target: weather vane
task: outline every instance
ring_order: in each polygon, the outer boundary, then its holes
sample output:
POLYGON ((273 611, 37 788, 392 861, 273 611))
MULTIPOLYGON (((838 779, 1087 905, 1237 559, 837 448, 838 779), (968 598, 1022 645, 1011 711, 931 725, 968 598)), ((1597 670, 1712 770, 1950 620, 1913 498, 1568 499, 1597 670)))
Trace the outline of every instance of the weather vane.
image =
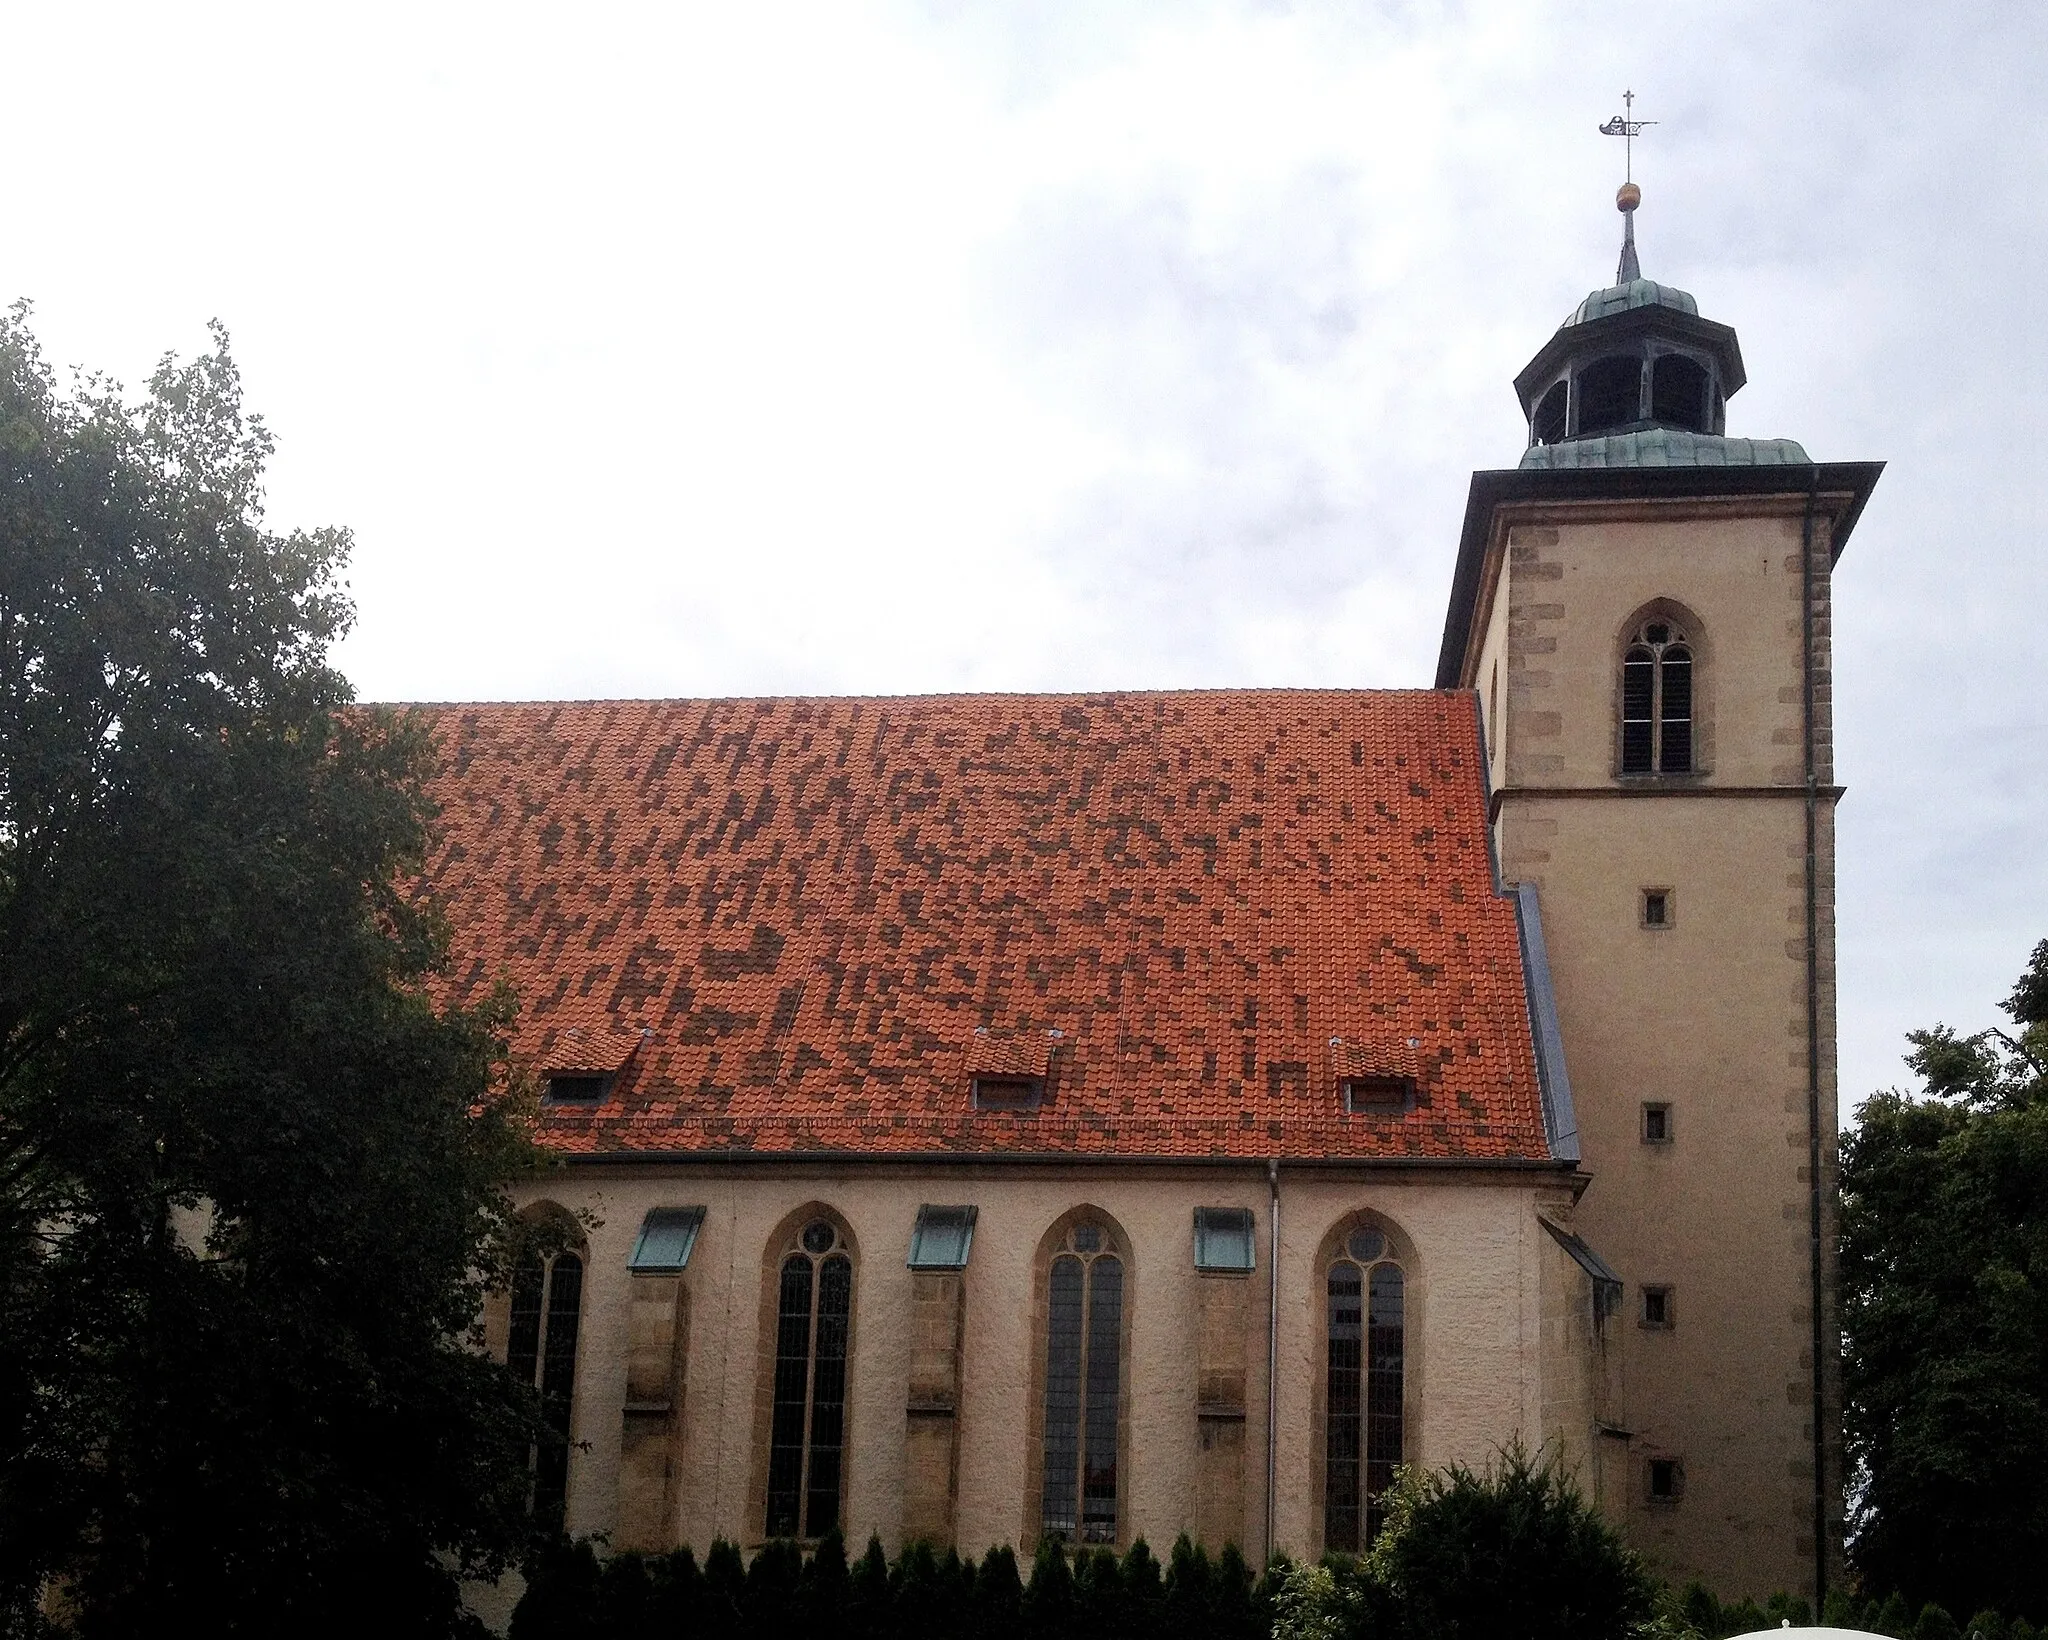
POLYGON ((1624 111, 1598 127, 1600 134, 1623 137, 1625 142, 1625 182, 1632 182, 1632 142, 1647 126, 1658 122, 1632 119, 1633 90, 1624 90, 1624 111))
POLYGON ((1624 217, 1624 239, 1616 277, 1617 284, 1625 284, 1640 278, 1640 269, 1633 231, 1633 215, 1641 200, 1641 193, 1632 180, 1632 141, 1649 125, 1657 122, 1633 119, 1632 114, 1634 97, 1632 90, 1624 90, 1624 112, 1597 127, 1602 135, 1623 137, 1625 144, 1625 182, 1616 195, 1616 205, 1624 217))

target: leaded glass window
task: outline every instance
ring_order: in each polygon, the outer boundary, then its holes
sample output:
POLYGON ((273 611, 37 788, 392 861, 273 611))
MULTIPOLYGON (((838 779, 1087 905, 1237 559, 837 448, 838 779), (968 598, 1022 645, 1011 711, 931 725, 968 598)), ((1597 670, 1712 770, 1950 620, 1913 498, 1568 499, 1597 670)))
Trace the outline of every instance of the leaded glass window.
POLYGON ((1113 1543, 1117 1540, 1119 1495, 1118 1456, 1124 1268, 1104 1227, 1085 1219, 1073 1225, 1052 1257, 1048 1274, 1047 1342, 1041 1531, 1083 1543, 1113 1543))
POLYGON ((1685 632, 1668 620, 1651 620, 1637 629, 1623 658, 1621 770, 1624 774, 1687 773, 1694 770, 1693 650, 1685 632))
POLYGON ((548 1253, 534 1247, 517 1265, 512 1286, 507 1366, 515 1377, 538 1390, 545 1431, 530 1453, 531 1477, 530 1507, 535 1519, 549 1529, 560 1529, 565 1507, 583 1267, 581 1256, 571 1251, 548 1253))
POLYGON ((822 1537, 840 1524, 853 1266, 849 1249, 835 1225, 821 1218, 806 1222, 780 1261, 777 1324, 765 1528, 769 1538, 822 1537))
POLYGON ((1356 1554, 1368 1548, 1384 1522, 1386 1494, 1404 1454, 1405 1278, 1379 1229, 1363 1224, 1352 1231, 1326 1273, 1327 1345, 1325 1474, 1325 1548, 1356 1554))

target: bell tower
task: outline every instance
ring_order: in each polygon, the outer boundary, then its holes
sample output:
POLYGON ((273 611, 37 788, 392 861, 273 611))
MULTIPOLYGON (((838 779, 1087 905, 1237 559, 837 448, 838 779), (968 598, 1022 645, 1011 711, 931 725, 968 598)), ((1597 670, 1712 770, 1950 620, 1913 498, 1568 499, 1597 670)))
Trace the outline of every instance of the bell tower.
POLYGON ((1834 771, 1830 582, 1882 464, 1813 462, 1796 441, 1730 435, 1726 408, 1746 379, 1735 331, 1701 316, 1692 295, 1640 276, 1633 229, 1641 192, 1631 183, 1616 198, 1626 228, 1617 282, 1586 297, 1514 381, 1529 433, 1517 467, 1473 474, 1436 684, 1475 691, 1488 745, 1493 831, 1502 880, 1535 887, 1578 1118, 1584 1185, 1573 1226, 1623 1277, 1624 1301, 1601 1329, 1609 1394, 1587 1446, 1599 1455, 1581 1481, 1666 1577, 1702 1577, 1724 1597, 1819 1592, 1837 1572, 1842 1498, 1833 1290, 1835 1144, 1834 771))

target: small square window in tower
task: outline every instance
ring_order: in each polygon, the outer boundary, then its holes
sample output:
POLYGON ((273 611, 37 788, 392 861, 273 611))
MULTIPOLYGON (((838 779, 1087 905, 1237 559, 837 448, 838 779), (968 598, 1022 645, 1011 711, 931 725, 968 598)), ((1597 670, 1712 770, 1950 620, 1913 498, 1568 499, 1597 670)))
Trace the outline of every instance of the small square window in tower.
POLYGON ((640 1274, 678 1273, 686 1269, 705 1215, 705 1207, 654 1208, 646 1215, 629 1262, 629 1270, 640 1274))
POLYGON ((1655 1330, 1667 1330, 1675 1326, 1676 1315, 1675 1294, 1671 1287, 1662 1285, 1645 1285, 1641 1293, 1642 1315, 1641 1323, 1644 1328, 1655 1330))
POLYGON ((1662 1457, 1647 1459, 1646 1472, 1648 1499, 1653 1506, 1674 1506, 1684 1494, 1684 1470, 1682 1462, 1676 1458, 1662 1457))
POLYGON ((1656 930, 1667 929, 1675 926, 1675 895, 1669 887, 1652 887, 1641 890, 1640 907, 1640 923, 1643 928, 1656 930))
POLYGON ((1202 1272, 1247 1273, 1255 1268, 1255 1246, 1253 1216, 1249 1209, 1217 1208, 1196 1208, 1194 1214, 1195 1267, 1202 1272))
POLYGON ((913 1270, 961 1270, 968 1264, 978 1211, 974 1205, 927 1205, 920 1206, 913 1228, 907 1264, 913 1270))
POLYGON ((1641 1108, 1641 1139, 1645 1144, 1659 1145, 1671 1143, 1674 1137, 1671 1107, 1667 1102, 1644 1102, 1641 1108))

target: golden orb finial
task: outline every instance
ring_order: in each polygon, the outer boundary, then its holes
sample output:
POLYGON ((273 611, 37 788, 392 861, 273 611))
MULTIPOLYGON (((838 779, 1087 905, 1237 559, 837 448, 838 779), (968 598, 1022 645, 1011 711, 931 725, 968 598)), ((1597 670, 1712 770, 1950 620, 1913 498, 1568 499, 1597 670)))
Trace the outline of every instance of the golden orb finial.
POLYGON ((1618 191, 1616 197, 1616 205, 1618 210, 1625 213, 1635 210, 1640 205, 1641 195, 1640 188, 1631 181, 1624 184, 1618 191))

